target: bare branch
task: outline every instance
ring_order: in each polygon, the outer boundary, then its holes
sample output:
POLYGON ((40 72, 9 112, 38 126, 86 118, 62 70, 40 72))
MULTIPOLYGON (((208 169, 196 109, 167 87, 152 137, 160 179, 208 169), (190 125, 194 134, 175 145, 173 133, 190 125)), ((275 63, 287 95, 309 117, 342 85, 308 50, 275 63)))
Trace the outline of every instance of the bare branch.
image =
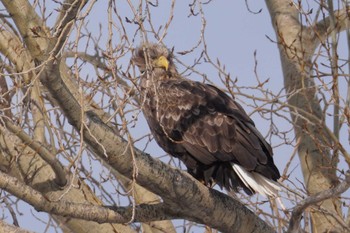
POLYGON ((11 225, 7 223, 2 220, 0 222, 0 231, 3 232, 12 233, 10 232, 17 233, 33 233, 35 232, 25 230, 21 228, 11 225))
POLYGON ((337 33, 346 30, 348 24, 350 20, 350 8, 343 8, 343 9, 335 11, 334 14, 332 14, 316 23, 313 30, 317 33, 318 38, 317 36, 315 39, 319 39, 320 40, 315 43, 323 43, 328 36, 332 33, 335 29, 337 33))
MULTIPOLYGON (((0 187, 10 193, 32 205, 37 211, 44 211, 48 213, 68 217, 76 218, 93 221, 101 223, 128 223, 132 217, 132 207, 117 207, 109 208, 98 206, 68 202, 60 200, 58 201, 50 201, 38 191, 35 190, 21 182, 17 179, 6 174, 0 171, 0 187)), ((138 222, 147 222, 157 220, 163 220, 177 217, 177 215, 169 215, 168 212, 169 207, 162 203, 151 205, 144 204, 136 207, 136 213, 134 220, 138 222)))
MULTIPOLYGON (((62 7, 60 10, 60 14, 57 19, 54 27, 55 29, 54 35, 60 35, 66 26, 68 24, 73 21, 76 17, 77 13, 86 5, 88 1, 84 0, 85 1, 70 0, 66 0, 62 3, 62 7)), ((64 35, 67 36, 67 35, 68 34, 64 35)))
POLYGON ((56 183, 60 186, 63 186, 67 184, 67 180, 66 177, 67 175, 62 165, 55 157, 52 153, 41 144, 39 142, 35 141, 19 127, 15 125, 6 118, 2 118, 2 119, 5 123, 6 127, 13 133, 18 136, 21 140, 35 151, 36 151, 41 158, 51 166, 56 175, 56 180, 55 178, 56 183))
POLYGON ((8 11, 11 15, 20 33, 23 37, 33 58, 40 60, 45 59, 47 55, 49 48, 49 43, 47 43, 47 38, 50 38, 48 28, 45 27, 42 21, 36 13, 32 6, 31 6, 27 0, 20 0, 16 1, 6 0, 2 0, 2 2, 8 11))
MULTIPOLYGON (((16 175, 17 179, 35 188, 35 190, 41 193, 45 193, 45 198, 52 200, 62 200, 71 203, 84 203, 88 205, 100 205, 101 201, 85 183, 84 181, 75 179, 73 175, 69 172, 69 185, 66 185, 63 189, 56 184, 51 167, 46 164, 29 146, 25 146, 19 138, 1 126, 0 129, 1 133, 0 142, 0 153, 1 171, 5 171, 6 174, 16 175)), ((85 221, 78 219, 69 219, 56 215, 52 216, 61 223, 73 231, 81 230, 86 231, 90 230, 94 232, 114 232, 116 229, 121 232, 136 233, 130 226, 126 226, 122 224, 101 224, 91 221, 85 221)))
POLYGON ((314 195, 310 196, 297 204, 293 209, 290 221, 287 232, 290 233, 297 233, 300 226, 300 221, 302 217, 302 215, 305 209, 322 201, 330 198, 336 196, 338 196, 343 193, 350 188, 350 171, 347 171, 345 175, 345 179, 335 187, 331 189, 323 191, 314 195))

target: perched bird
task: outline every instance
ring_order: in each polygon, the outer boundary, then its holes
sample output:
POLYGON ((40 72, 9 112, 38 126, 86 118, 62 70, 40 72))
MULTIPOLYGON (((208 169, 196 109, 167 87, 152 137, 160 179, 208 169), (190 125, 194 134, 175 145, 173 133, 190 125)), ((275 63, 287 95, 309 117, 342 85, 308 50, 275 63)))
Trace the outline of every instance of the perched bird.
POLYGON ((142 100, 142 110, 156 142, 168 153, 184 162, 190 174, 210 187, 217 184, 221 187, 238 192, 240 187, 248 194, 259 193, 264 196, 275 197, 280 189, 276 179, 280 178, 280 174, 273 161, 271 147, 255 127, 254 123, 237 102, 215 86, 189 80, 179 74, 173 61, 173 53, 161 44, 144 43, 136 49, 131 61, 138 67, 141 73, 140 80, 140 89, 142 100))

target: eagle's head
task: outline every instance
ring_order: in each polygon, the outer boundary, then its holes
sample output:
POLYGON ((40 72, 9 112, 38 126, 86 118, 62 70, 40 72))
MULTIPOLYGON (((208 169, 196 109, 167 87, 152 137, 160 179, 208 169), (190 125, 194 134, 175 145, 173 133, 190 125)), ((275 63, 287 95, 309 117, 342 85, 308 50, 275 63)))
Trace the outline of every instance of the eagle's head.
POLYGON ((171 51, 164 46, 160 44, 150 43, 143 43, 136 49, 132 58, 132 63, 136 65, 139 69, 143 77, 152 77, 158 80, 170 78, 176 78, 177 74, 176 68, 173 62, 173 55, 171 51))

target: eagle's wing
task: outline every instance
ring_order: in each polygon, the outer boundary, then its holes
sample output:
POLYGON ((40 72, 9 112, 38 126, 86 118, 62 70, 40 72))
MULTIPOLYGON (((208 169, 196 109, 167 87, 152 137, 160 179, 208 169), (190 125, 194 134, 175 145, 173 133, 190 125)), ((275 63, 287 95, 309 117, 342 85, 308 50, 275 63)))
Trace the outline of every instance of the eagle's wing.
POLYGON ((167 137, 175 143, 180 144, 196 159, 202 163, 207 165, 220 161, 224 162, 229 161, 239 165, 249 171, 258 171, 269 178, 273 178, 269 171, 263 171, 270 168, 264 166, 271 162, 272 151, 270 146, 256 129, 253 122, 238 103, 218 89, 212 86, 186 80, 169 80, 163 82, 158 89, 158 98, 157 117, 159 122, 167 137))

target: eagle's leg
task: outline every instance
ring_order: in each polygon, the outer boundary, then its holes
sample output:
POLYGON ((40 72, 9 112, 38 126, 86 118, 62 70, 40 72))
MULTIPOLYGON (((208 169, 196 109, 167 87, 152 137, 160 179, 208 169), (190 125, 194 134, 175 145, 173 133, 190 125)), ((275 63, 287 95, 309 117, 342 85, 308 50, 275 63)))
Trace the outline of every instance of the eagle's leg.
POLYGON ((213 188, 215 185, 216 184, 212 177, 206 177, 203 171, 204 170, 198 169, 189 169, 188 167, 188 173, 190 174, 196 179, 203 184, 209 188, 213 188))

